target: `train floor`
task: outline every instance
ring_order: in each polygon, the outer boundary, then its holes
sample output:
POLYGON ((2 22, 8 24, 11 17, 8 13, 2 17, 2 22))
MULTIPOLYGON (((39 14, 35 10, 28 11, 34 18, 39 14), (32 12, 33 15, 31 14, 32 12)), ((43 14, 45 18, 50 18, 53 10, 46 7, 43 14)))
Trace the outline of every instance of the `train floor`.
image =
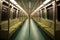
POLYGON ((22 26, 22 28, 16 31, 19 31, 14 33, 14 35, 9 39, 12 40, 51 40, 53 39, 49 37, 42 29, 37 27, 37 24, 32 20, 34 19, 30 19, 30 26, 29 23, 29 19, 27 19, 22 26))

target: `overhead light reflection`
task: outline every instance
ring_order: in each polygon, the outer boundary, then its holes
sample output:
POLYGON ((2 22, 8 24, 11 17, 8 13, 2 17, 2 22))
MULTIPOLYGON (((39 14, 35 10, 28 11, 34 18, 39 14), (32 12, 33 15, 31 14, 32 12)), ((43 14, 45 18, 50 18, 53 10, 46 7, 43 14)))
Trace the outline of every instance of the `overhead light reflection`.
POLYGON ((28 15, 26 11, 19 5, 18 4, 15 0, 10 0, 10 2, 11 2, 21 9, 26 15, 28 15))
POLYGON ((36 10, 31 13, 31 15, 32 15, 40 9, 40 8, 52 0, 47 0, 45 1, 44 1, 42 5, 39 6, 36 10))

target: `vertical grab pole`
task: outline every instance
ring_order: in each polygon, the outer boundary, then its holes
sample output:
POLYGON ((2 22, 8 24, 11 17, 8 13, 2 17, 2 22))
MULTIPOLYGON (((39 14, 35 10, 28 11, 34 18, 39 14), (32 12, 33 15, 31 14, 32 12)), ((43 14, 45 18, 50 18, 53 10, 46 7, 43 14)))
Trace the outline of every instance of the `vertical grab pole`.
POLYGON ((9 21, 10 17, 10 0, 8 0, 9 4, 8 9, 8 40, 9 40, 9 33, 10 23, 10 19, 9 21))
POLYGON ((54 32, 55 36, 54 40, 56 40, 56 12, 57 8, 56 4, 56 0, 54 0, 54 7, 55 5, 54 10, 54 32))
POLYGON ((0 0, 0 31, 1 29, 1 19, 2 7, 2 1, 0 0))
POLYGON ((30 9, 31 5, 30 4, 30 0, 29 2, 29 15, 28 13, 29 19, 29 40, 30 40, 30 9))
POLYGON ((30 40, 30 13, 28 14, 29 18, 29 40, 30 40))

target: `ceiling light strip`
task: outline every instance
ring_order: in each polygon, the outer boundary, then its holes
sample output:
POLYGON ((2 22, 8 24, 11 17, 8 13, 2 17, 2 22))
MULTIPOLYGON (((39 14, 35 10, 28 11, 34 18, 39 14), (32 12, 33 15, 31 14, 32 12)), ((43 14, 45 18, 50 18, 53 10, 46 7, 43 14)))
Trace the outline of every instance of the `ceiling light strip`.
POLYGON ((21 9, 26 15, 28 15, 26 11, 20 6, 18 4, 15 0, 10 0, 10 2, 11 2, 21 9))
POLYGON ((52 0, 47 0, 45 1, 44 1, 42 5, 39 6, 36 10, 31 13, 31 15, 32 15, 40 9, 40 8, 52 0))

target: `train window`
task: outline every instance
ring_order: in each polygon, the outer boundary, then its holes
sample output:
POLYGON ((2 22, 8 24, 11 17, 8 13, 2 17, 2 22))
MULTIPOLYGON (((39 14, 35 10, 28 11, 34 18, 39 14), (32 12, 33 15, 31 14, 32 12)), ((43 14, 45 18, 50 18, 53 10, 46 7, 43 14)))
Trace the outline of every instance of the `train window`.
POLYGON ((47 10, 47 17, 48 19, 53 20, 53 8, 52 7, 48 7, 47 10))
POLYGON ((57 5, 60 4, 60 0, 57 0, 57 5))
POLYGON ((10 4, 10 19, 13 19, 13 15, 12 6, 10 4))
POLYGON ((4 2, 2 4, 6 6, 8 6, 8 4, 4 2))
POLYGON ((18 12, 17 18, 19 18, 19 9, 18 12))
POLYGON ((53 10, 52 3, 51 5, 47 7, 47 17, 49 20, 53 20, 53 10))
POLYGON ((39 16, 41 19, 41 11, 39 9, 39 16))
POLYGON ((45 18, 45 13, 43 8, 42 11, 42 17, 45 18))
POLYGON ((57 18, 59 22, 60 20, 60 6, 57 6, 57 18))
POLYGON ((1 22, 2 21, 8 20, 8 8, 6 3, 3 3, 2 8, 1 18, 1 22))
POLYGON ((14 9, 13 12, 13 19, 17 18, 16 17, 16 10, 18 9, 14 8, 12 9, 14 9))

